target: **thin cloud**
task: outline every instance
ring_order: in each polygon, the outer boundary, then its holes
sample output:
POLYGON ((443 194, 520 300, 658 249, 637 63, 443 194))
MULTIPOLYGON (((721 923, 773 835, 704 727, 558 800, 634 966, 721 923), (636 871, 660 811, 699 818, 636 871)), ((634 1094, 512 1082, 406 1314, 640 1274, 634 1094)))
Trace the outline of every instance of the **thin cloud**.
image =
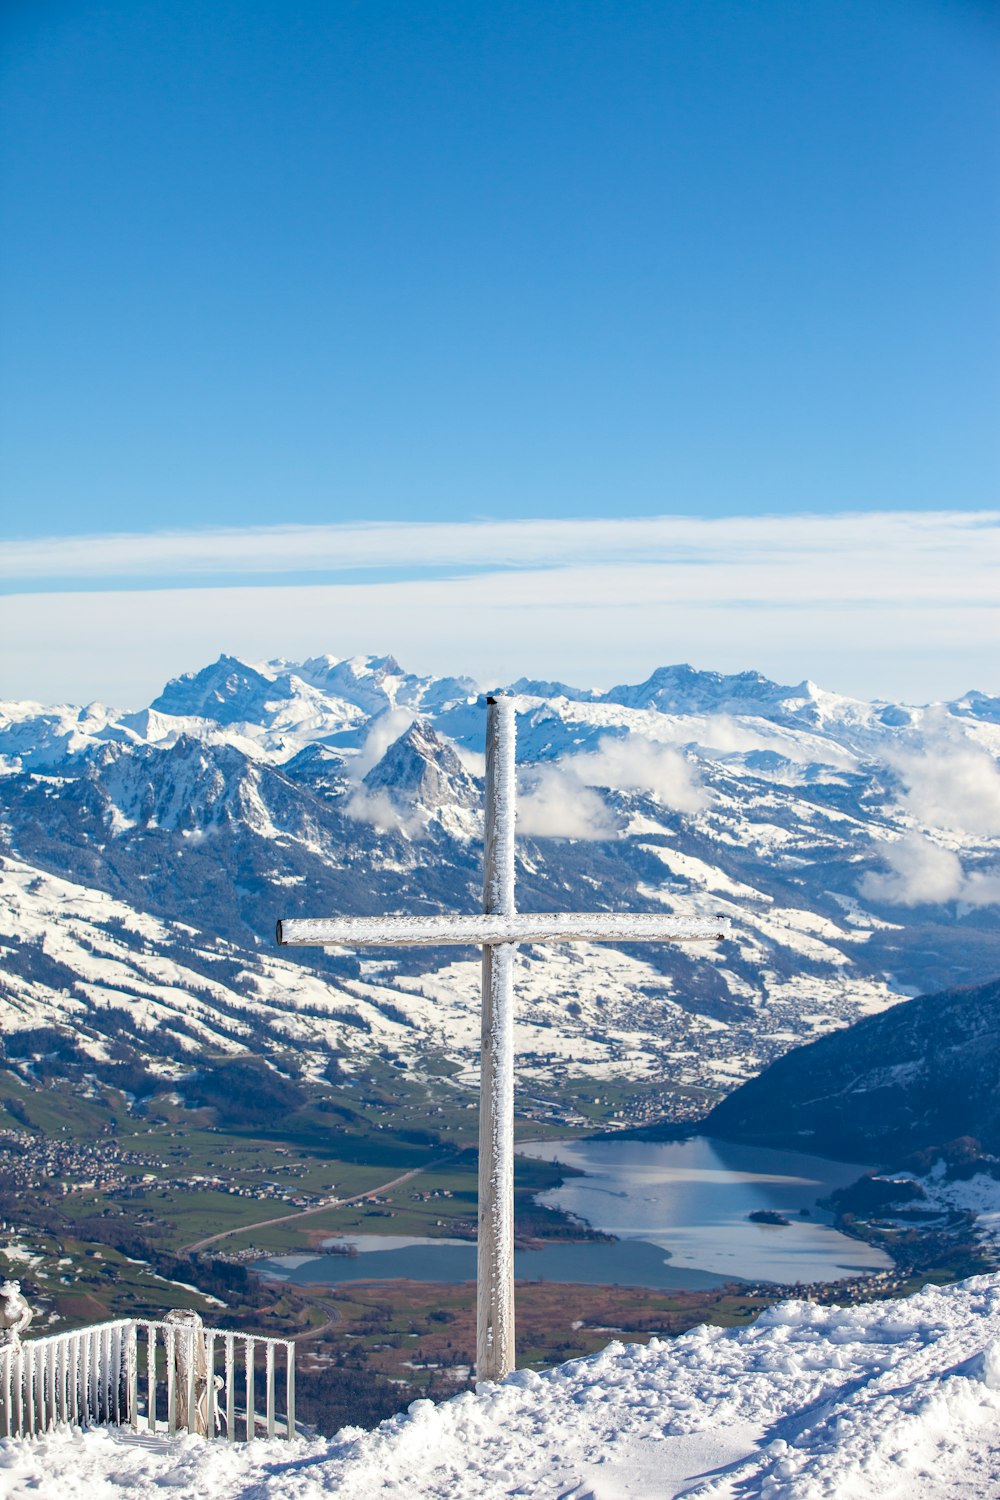
POLYGON ((571 757, 567 765, 586 786, 604 786, 623 791, 635 791, 652 796, 673 810, 690 813, 701 810, 707 804, 707 797, 690 762, 677 749, 633 736, 626 738, 605 736, 595 750, 571 757))
POLYGON ((965 879, 960 860, 955 853, 936 844, 920 833, 911 832, 881 850, 881 857, 887 868, 883 871, 866 873, 859 886, 862 896, 872 900, 895 905, 912 906, 924 904, 942 904, 958 898, 964 886, 965 879))
POLYGON ((170 580, 180 583, 201 577, 243 579, 395 569, 419 576, 428 570, 571 569, 670 565, 675 598, 700 598, 705 586, 704 567, 725 572, 728 598, 773 601, 783 596, 861 600, 917 597, 935 601, 957 596, 993 598, 989 570, 1000 562, 1000 512, 871 512, 860 514, 702 518, 672 515, 648 518, 414 523, 281 527, 16 539, 5 543, 1 576, 18 588, 39 580, 84 584, 91 580, 170 580))
POLYGON ((1000 514, 947 512, 781 517, 694 518, 281 528, 259 531, 52 539, 8 543, 3 554, 12 594, 0 599, 0 632, 5 640, 5 697, 146 704, 168 677, 199 666, 225 651, 247 660, 396 652, 415 670, 501 683, 530 675, 594 687, 639 680, 659 665, 685 660, 725 672, 753 667, 792 684, 807 676, 837 692, 923 703, 994 683, 1000 642, 1000 514), (321 581, 313 569, 336 570, 339 581, 321 581))
POLYGON ((417 715, 406 709, 395 708, 384 711, 371 720, 366 736, 356 756, 350 763, 350 779, 358 783, 382 758, 386 750, 408 730, 417 715))
POLYGON ((974 686, 990 690, 1000 656, 1000 599, 983 605, 972 596, 932 608, 918 601, 872 599, 848 608, 841 602, 782 596, 745 603, 731 596, 715 570, 700 569, 701 597, 685 599, 673 586, 686 569, 580 568, 441 580, 418 579, 374 583, 29 593, 0 597, 0 636, 4 641, 2 697, 48 702, 107 702, 142 708, 159 692, 166 680, 230 652, 242 660, 301 659, 314 655, 397 654, 410 670, 446 676, 460 671, 483 683, 511 682, 524 675, 596 687, 641 680, 658 666, 686 659, 697 666, 734 673, 752 666, 779 681, 794 683, 807 676, 840 693, 921 703, 951 697, 974 686))
POLYGON ((382 758, 388 748, 405 733, 414 719, 414 714, 402 709, 390 709, 372 719, 367 735, 357 755, 349 764, 348 777, 351 790, 343 809, 353 820, 369 824, 383 832, 401 832, 412 838, 419 837, 424 828, 416 811, 407 811, 397 806, 385 791, 369 789, 363 785, 363 778, 382 758))
POLYGON ((530 767, 523 778, 517 809, 517 830, 519 834, 536 837, 588 840, 613 839, 617 830, 616 822, 598 793, 586 785, 566 763, 530 767))

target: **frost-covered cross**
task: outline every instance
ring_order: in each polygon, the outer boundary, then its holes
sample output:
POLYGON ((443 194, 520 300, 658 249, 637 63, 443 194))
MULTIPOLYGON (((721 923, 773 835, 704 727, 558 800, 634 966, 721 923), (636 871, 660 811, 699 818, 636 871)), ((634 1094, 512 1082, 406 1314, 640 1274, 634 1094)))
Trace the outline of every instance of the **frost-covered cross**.
POLYGON ((515 722, 512 698, 487 698, 486 790, 483 913, 479 915, 293 919, 277 923, 279 944, 336 947, 472 944, 482 947, 482 1013, 477 1292, 477 1373, 480 1379, 502 1380, 514 1367, 514 1200, 513 958, 519 943, 591 941, 715 941, 728 935, 726 919, 681 918, 658 914, 523 914, 516 911, 514 895, 515 771, 515 722))

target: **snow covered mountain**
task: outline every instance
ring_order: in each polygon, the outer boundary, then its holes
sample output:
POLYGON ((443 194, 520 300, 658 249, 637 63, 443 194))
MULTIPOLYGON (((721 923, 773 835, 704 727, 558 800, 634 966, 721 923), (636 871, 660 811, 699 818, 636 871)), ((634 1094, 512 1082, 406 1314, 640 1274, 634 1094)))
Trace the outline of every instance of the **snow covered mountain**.
MULTIPOLYGON (((205 1027, 223 1048, 249 1046, 318 1073, 334 1051, 350 1060, 372 1047, 417 1069, 429 1050, 446 1050, 473 1080, 477 1037, 478 953, 448 949, 356 957, 305 950, 287 958, 272 947, 276 917, 478 909, 480 894, 483 698, 468 679, 413 676, 391 658, 324 658, 249 664, 228 657, 169 684, 147 710, 0 705, 3 883, 1 1020, 5 1031, 69 1020, 96 1057, 131 1016, 139 1030, 129 1042, 157 1068, 188 1054, 205 1027)), ((586 1075, 726 1090, 793 1045, 916 993, 989 980, 1000 971, 1000 700, 973 691, 953 703, 924 707, 854 701, 805 684, 782 686, 751 672, 730 676, 666 666, 641 684, 597 692, 559 683, 515 682, 519 743, 518 896, 522 909, 634 909, 730 915, 737 935, 717 951, 592 946, 520 952, 518 982, 522 1068, 548 1086, 586 1075)))
POLYGON ((599 1354, 538 1374, 528 1369, 438 1405, 423 1399, 370 1433, 349 1427, 332 1439, 230 1444, 69 1429, 0 1444, 0 1490, 47 1500, 85 1494, 95 1500, 152 1500, 166 1491, 221 1500, 309 1500, 328 1494, 356 1500, 399 1494, 418 1500, 494 1500, 521 1495, 543 1500, 829 1500, 981 1500, 1000 1494, 1000 1276, 986 1276, 902 1299, 844 1309, 790 1301, 769 1309, 744 1331, 701 1326, 678 1337, 641 1344, 612 1343, 599 1354))

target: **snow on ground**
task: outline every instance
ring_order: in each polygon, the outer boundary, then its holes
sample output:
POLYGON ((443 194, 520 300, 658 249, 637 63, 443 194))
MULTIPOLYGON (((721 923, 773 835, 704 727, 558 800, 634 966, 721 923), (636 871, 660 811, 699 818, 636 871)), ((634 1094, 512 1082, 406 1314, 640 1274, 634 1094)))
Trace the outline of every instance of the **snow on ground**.
POLYGON ((977 1235, 988 1244, 1000 1249, 1000 1181, 986 1172, 978 1172, 970 1179, 947 1178, 944 1162, 939 1161, 928 1175, 916 1178, 922 1187, 929 1206, 968 1212, 975 1214, 977 1235))
POLYGON ((310 1500, 332 1493, 346 1500, 398 1497, 416 1500, 488 1500, 514 1496, 553 1500, 746 1500, 983 1500, 1000 1496, 1000 1274, 905 1298, 840 1310, 797 1301, 768 1310, 750 1329, 726 1331, 702 1326, 674 1340, 653 1340, 648 1346, 613 1343, 601 1353, 540 1375, 527 1371, 438 1405, 422 1400, 372 1433, 347 1428, 335 1438, 229 1446, 191 1438, 170 1441, 109 1431, 59 1432, 34 1441, 0 1441, 0 1495, 7 1500, 149 1500, 168 1492, 184 1500, 310 1500))

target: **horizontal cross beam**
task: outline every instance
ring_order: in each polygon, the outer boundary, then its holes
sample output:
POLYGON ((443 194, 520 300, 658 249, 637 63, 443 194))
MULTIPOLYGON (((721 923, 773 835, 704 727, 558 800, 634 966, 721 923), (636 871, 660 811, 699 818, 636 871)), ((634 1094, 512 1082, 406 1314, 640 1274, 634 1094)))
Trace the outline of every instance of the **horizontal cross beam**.
POLYGON ((508 915, 352 917, 283 920, 277 923, 277 942, 282 945, 315 945, 327 947, 365 947, 464 944, 488 946, 510 943, 567 942, 672 942, 717 941, 730 936, 731 924, 725 917, 691 918, 617 912, 586 914, 545 913, 508 915))

